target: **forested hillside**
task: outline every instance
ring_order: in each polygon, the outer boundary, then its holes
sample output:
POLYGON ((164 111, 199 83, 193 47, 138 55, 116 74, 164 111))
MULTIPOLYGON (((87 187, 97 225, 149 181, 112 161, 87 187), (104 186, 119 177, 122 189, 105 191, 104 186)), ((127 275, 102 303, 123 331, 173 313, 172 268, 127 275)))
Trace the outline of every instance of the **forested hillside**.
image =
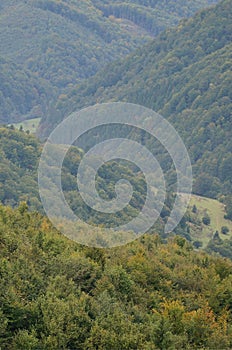
POLYGON ((8 125, 7 124, 23 120, 28 117, 33 118, 45 116, 49 105, 49 100, 51 97, 55 98, 56 94, 50 83, 42 78, 40 78, 27 69, 22 69, 21 65, 15 64, 0 57, 0 123, 8 125))
MULTIPOLYGON (((0 119, 0 138, 0 350, 232 350, 232 220, 232 71, 232 0, 224 0, 216 6, 200 12, 193 18, 179 21, 182 17, 191 17, 198 9, 217 2, 216 0, 29 0, 0 0, 0 119), (130 126, 115 123, 113 127, 94 128, 83 135, 70 147, 63 160, 61 173, 56 160, 61 158, 68 145, 49 142, 49 151, 42 160, 43 140, 60 121, 72 112, 93 104, 111 101, 125 101, 147 106, 170 120, 184 140, 192 161, 194 178, 192 201, 178 226, 169 234, 164 229, 174 205, 177 189, 178 169, 163 146, 148 134, 130 126), (92 155, 92 161, 81 173, 82 180, 89 179, 89 174, 96 174, 94 180, 87 181, 86 187, 94 185, 100 197, 109 203, 119 195, 116 186, 121 179, 123 195, 127 195, 127 182, 131 183, 132 195, 125 208, 116 212, 98 212, 99 206, 84 203, 76 172, 84 155, 95 143, 113 137, 125 137, 139 142, 156 157, 164 175, 165 189, 159 189, 162 175, 158 171, 150 170, 149 176, 158 179, 150 188, 147 174, 135 162, 117 158, 100 166, 96 173, 94 167, 100 161, 92 155), (136 236, 140 231, 140 220, 134 232, 116 231, 112 239, 103 229, 117 227, 138 217, 150 193, 157 198, 154 206, 162 208, 158 221, 141 237, 136 236), (55 229, 44 212, 39 193, 42 183, 47 202, 65 219, 55 229), (41 118, 40 140, 17 123, 30 118, 30 126, 41 118), (68 217, 58 201, 65 202, 80 219, 71 225, 68 217), (76 243, 81 236, 98 249, 76 243), (64 225, 70 225, 68 238, 61 233, 64 225), (39 161, 43 166, 43 177, 38 170, 39 161), (65 196, 56 198, 58 191, 65 196), (128 239, 131 243, 122 245, 128 239), (108 248, 120 244, 117 248, 108 248)), ((136 152, 136 160, 144 158, 143 152, 136 152)), ((87 190, 87 194, 94 203, 93 194, 87 190)), ((181 199, 187 195, 182 190, 181 199)))
MULTIPOLYGON (((144 204, 146 189, 146 181, 143 175, 135 165, 125 162, 113 161, 106 164, 99 169, 96 179, 96 186, 100 196, 106 200, 112 200, 115 196, 115 185, 118 180, 124 179, 129 181, 133 187, 132 199, 125 209, 115 214, 101 214, 87 206, 80 196, 77 186, 76 177, 78 167, 84 153, 81 149, 74 146, 70 150, 65 158, 62 169, 62 188, 66 200, 76 215, 85 222, 103 227, 110 227, 123 224, 137 216, 144 204)), ((43 145, 34 137, 21 130, 15 130, 11 127, 6 128, 0 128, 0 203, 16 208, 21 202, 25 202, 30 211, 44 212, 39 194, 37 169, 43 145)), ((174 232, 184 237, 196 247, 218 252, 223 256, 232 258, 232 222, 224 219, 225 211, 222 204, 215 201, 216 208, 209 208, 205 205, 201 206, 202 201, 199 197, 199 203, 195 201, 196 207, 191 204, 184 217, 174 232), (226 232, 222 234, 223 226, 226 232), (218 229, 218 235, 214 235, 218 229), (221 217, 219 224, 218 218, 221 217), (205 223, 206 218, 209 222, 205 223)), ((164 241, 168 236, 164 232, 164 226, 168 219, 174 203, 174 196, 170 186, 160 217, 148 233, 157 233, 164 241)), ((57 191, 57 185, 50 178, 46 180, 50 187, 49 196, 57 191)), ((58 174, 58 170, 53 165, 52 169, 48 169, 48 175, 52 171, 58 174)), ((103 236, 100 244, 108 246, 103 236)), ((59 150, 54 150, 54 156, 59 155, 59 150)), ((166 161, 161 158, 161 163, 166 161)))
MULTIPOLYGON (((120 225, 136 217, 143 206, 146 194, 146 182, 143 174, 141 174, 140 169, 134 165, 129 163, 115 161, 109 162, 100 168, 96 180, 96 185, 101 197, 107 200, 112 200, 115 196, 115 186, 116 182, 123 178, 131 183, 133 190, 133 195, 131 200, 125 209, 115 214, 101 214, 87 206, 80 195, 77 187, 76 176, 79 164, 84 153, 81 149, 74 146, 71 147, 64 160, 62 170, 62 187, 66 200, 76 215, 84 221, 94 225, 109 226, 120 225)), ((11 127, 6 128, 0 128, 0 202, 5 205, 16 207, 23 201, 27 204, 30 210, 35 210, 44 213, 39 194, 37 169, 43 145, 34 137, 22 131, 15 130, 11 127)), ((167 200, 161 213, 161 217, 150 232, 158 232, 163 235, 163 227, 170 213, 174 200, 172 193, 167 193, 167 200)), ((54 176, 54 181, 48 176, 45 180, 50 187, 49 196, 57 191, 57 185, 54 176)), ((184 219, 178 232, 184 236, 190 238, 187 233, 188 229, 184 219)), ((58 169, 53 166, 48 172, 58 173, 58 169)), ((54 157, 59 156, 59 148, 54 149, 54 157)))
MULTIPOLYGON (((232 165, 232 141, 231 119, 232 97, 231 93, 232 77, 231 69, 232 59, 232 0, 225 0, 214 8, 208 10, 204 10, 188 21, 182 21, 176 29, 163 32, 157 39, 126 59, 112 64, 92 78, 79 85, 68 94, 67 99, 57 102, 56 107, 58 111, 57 115, 68 115, 70 112, 91 104, 112 101, 125 101, 140 104, 151 108, 167 118, 176 128, 182 137, 187 147, 193 164, 195 181, 194 186, 194 193, 215 198, 226 195, 226 201, 231 218, 231 202, 232 185, 231 181, 232 165)), ((42 134, 57 122, 52 114, 49 119, 44 119, 41 129, 42 134)))
POLYGON ((158 236, 148 236, 127 246, 108 250, 85 248, 67 239, 52 229, 48 220, 37 213, 29 213, 24 203, 16 210, 0 206, 0 271, 1 275, 0 286, 0 345, 2 349, 22 350, 89 349, 181 350, 213 350, 230 349, 232 345, 231 310, 232 276, 232 263, 228 260, 194 252, 190 244, 182 238, 177 236, 164 245, 160 243, 158 236))
POLYGON ((52 113, 53 109, 52 105, 55 97, 61 101, 66 98, 66 91, 82 79, 93 75, 108 63, 128 54, 148 41, 155 35, 165 28, 176 24, 180 18, 191 15, 200 8, 215 2, 217 0, 189 1, 185 5, 183 1, 179 0, 174 3, 158 1, 152 2, 137 2, 123 1, 119 3, 114 1, 106 2, 91 0, 69 1, 45 0, 1 0, 0 7, 0 47, 1 57, 8 63, 1 63, 0 98, 0 123, 8 123, 25 118, 52 113), (6 81, 8 74, 10 79, 6 81), (46 91, 46 98, 43 92, 46 91))
POLYGON ((35 210, 43 210, 39 200, 37 178, 37 173, 36 173, 39 157, 41 153, 41 146, 39 142, 36 138, 21 131, 14 131, 14 129, 0 128, 0 199, 1 203, 12 206, 13 207, 19 204, 20 201, 26 201, 31 208, 35 210))
POLYGON ((129 20, 146 30, 153 35, 157 35, 161 31, 178 23, 181 18, 186 18, 191 16, 200 9, 209 5, 219 2, 214 0, 202 1, 199 0, 195 1, 188 1, 188 2, 179 0, 174 2, 170 0, 164 2, 155 0, 127 0, 123 1, 119 0, 114 1, 108 0, 93 0, 93 2, 103 13, 105 17, 113 16, 116 18, 120 18, 129 20))

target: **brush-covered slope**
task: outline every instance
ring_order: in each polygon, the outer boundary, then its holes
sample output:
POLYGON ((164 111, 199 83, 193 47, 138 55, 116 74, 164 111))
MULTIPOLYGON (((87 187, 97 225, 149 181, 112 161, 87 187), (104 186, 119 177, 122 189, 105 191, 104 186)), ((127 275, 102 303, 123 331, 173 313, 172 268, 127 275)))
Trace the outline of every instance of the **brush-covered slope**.
MULTIPOLYGON (((58 101, 56 107, 60 115, 67 115, 72 111, 91 104, 112 101, 125 101, 140 104, 154 109, 172 122, 184 140, 189 152, 193 164, 195 177, 194 192, 205 196, 216 197, 222 194, 232 194, 231 166, 232 162, 232 135, 231 130, 232 118, 231 114, 232 106, 232 97, 231 93, 232 75, 231 69, 232 61, 232 0, 225 0, 212 9, 204 10, 188 21, 183 21, 174 30, 167 30, 151 43, 126 59, 113 64, 71 91, 67 98, 62 101, 58 101)), ((41 131, 52 125, 49 118, 42 123, 41 131)))
MULTIPOLYGON (((61 100, 65 97, 66 89, 82 79, 93 75, 108 63, 114 60, 124 56, 139 47, 163 29, 177 23, 180 18, 191 15, 198 9, 216 1, 209 0, 199 1, 188 1, 186 6, 182 0, 176 1, 174 5, 167 1, 164 5, 163 1, 138 3, 124 1, 120 3, 85 0, 78 1, 70 0, 66 1, 48 0, 2 0, 0 4, 0 51, 3 58, 13 64, 9 66, 10 84, 9 92, 5 92, 5 80, 0 80, 1 101, 0 108, 0 122, 12 122, 16 120, 35 116, 33 108, 37 107, 39 98, 39 108, 52 110, 51 106, 54 96, 59 96, 61 100), (45 79, 47 83, 46 99, 41 91, 38 97, 33 96, 32 84, 39 84, 41 78, 45 79), (31 76, 28 83, 24 73, 21 74, 22 84, 18 80, 18 75, 15 71, 15 64, 23 71, 30 72, 31 76), (14 76, 17 83, 17 88, 26 98, 19 98, 19 92, 15 90, 15 83, 11 81, 14 76), (115 6, 120 11, 115 14, 115 6), (183 5, 183 11, 179 10, 183 5)), ((43 89, 43 85, 38 90, 43 89)))

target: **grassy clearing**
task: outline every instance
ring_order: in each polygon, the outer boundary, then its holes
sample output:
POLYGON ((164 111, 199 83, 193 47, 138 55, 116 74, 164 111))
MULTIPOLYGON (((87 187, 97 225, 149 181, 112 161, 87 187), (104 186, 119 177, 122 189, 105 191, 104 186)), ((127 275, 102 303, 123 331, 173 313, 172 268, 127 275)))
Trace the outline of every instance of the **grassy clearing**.
POLYGON ((193 194, 190 203, 190 209, 191 215, 195 222, 191 224, 191 229, 190 233, 193 239, 194 240, 198 240, 202 242, 204 247, 212 237, 215 232, 218 231, 222 239, 224 239, 232 237, 232 221, 224 219, 225 209, 224 205, 220 202, 216 200, 204 197, 201 197, 193 194), (210 224, 206 225, 202 223, 202 219, 207 213, 210 218, 210 224), (225 235, 221 233, 221 229, 223 226, 227 226, 229 230, 228 234, 225 235), (195 204, 197 210, 196 214, 192 213, 192 209, 195 204))
POLYGON ((36 133, 38 127, 41 120, 41 118, 36 118, 32 119, 29 119, 22 122, 13 124, 15 128, 19 129, 22 125, 23 130, 25 131, 29 130, 31 134, 32 133, 36 133))

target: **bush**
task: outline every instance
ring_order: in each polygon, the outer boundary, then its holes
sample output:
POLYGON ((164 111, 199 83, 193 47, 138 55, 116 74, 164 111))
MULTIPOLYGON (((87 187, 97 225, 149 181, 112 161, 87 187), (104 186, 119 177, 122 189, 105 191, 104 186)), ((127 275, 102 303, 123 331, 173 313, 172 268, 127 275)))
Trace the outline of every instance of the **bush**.
POLYGON ((194 248, 198 249, 202 247, 203 243, 200 241, 194 241, 193 244, 194 248))
POLYGON ((195 213, 197 213, 197 208, 195 204, 194 204, 192 208, 192 212, 195 213))
POLYGON ((203 224, 206 225, 210 225, 211 220, 208 214, 206 214, 202 219, 203 224))
POLYGON ((221 233, 226 235, 229 231, 229 228, 226 226, 222 226, 221 229, 221 233))

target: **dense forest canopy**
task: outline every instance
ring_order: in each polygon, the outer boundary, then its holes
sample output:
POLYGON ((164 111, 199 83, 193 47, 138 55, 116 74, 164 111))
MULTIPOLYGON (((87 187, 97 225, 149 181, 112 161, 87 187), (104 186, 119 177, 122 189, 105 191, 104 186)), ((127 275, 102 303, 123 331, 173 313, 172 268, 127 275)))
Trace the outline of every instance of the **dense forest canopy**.
POLYGON ((27 69, 23 69, 21 65, 15 64, 8 60, 6 60, 0 57, 0 122, 6 125, 10 123, 22 121, 26 118, 31 118, 33 117, 38 118, 45 117, 48 108, 49 100, 49 95, 55 97, 56 94, 50 83, 42 78, 40 78, 27 69))
POLYGON ((66 99, 58 100, 56 106, 57 112, 44 119, 41 126, 41 134, 45 133, 59 121, 54 117, 60 115, 61 117, 67 115, 72 111, 92 104, 111 101, 125 101, 140 104, 151 108, 167 118, 176 128, 182 137, 187 147, 193 164, 195 181, 194 186, 194 193, 201 195, 224 199, 231 214, 231 202, 232 186, 231 179, 232 163, 231 142, 232 138, 231 127, 231 119, 232 97, 231 92, 232 76, 231 72, 232 52, 232 0, 226 0, 211 9, 200 12, 192 19, 183 21, 173 30, 168 30, 159 35, 152 43, 137 51, 128 58, 112 64, 92 78, 75 87, 68 95, 66 99))
MULTIPOLYGON (((213 9, 203 11, 188 21, 184 21, 175 29, 164 32, 151 44, 133 54, 127 59, 111 65, 92 78, 84 82, 78 87, 73 89, 68 95, 58 99, 56 108, 52 107, 48 116, 43 118, 41 129, 41 134, 48 131, 49 127, 54 126, 62 117, 74 109, 98 102, 124 100, 143 104, 156 110, 168 118, 174 124, 187 145, 194 167, 194 193, 219 199, 225 202, 228 220, 232 218, 231 180, 231 97, 230 93, 231 73, 230 69, 231 55, 231 1, 226 0, 213 9)), ((22 200, 26 200, 31 209, 42 210, 38 195, 37 184, 37 166, 41 149, 40 143, 34 139, 33 148, 28 150, 28 141, 31 148, 31 136, 8 128, 1 131, 2 166, 1 202, 5 204, 16 205, 22 200), (29 168, 23 164, 30 164, 29 168)), ((123 218, 137 214, 135 209, 141 207, 138 191, 144 180, 133 167, 132 171, 128 166, 112 164, 101 171, 99 182, 100 189, 104 198, 111 199, 114 195, 114 184, 105 182, 107 170, 112 176, 116 173, 114 180, 123 173, 127 177, 135 171, 135 192, 134 205, 124 213, 123 218)), ((91 217, 88 208, 84 208, 79 196, 76 192, 75 172, 76 168, 72 168, 71 160, 80 160, 80 154, 74 152, 70 154, 69 165, 65 170, 63 180, 63 187, 68 201, 73 209, 80 212, 85 219, 91 217)), ((158 149, 156 153, 167 177, 167 182, 172 183, 175 176, 173 168, 169 169, 170 159, 158 149)), ((162 213, 162 220, 166 220, 170 212, 171 204, 173 199, 170 191, 170 198, 162 213)), ((189 239, 188 227, 184 223, 180 233, 189 239)), ((38 84, 35 89, 31 86, 32 93, 39 99, 38 84)), ((36 80, 30 79, 31 72, 27 71, 28 83, 37 84, 36 80)), ((8 61, 2 60, 3 67, 8 67, 8 61)), ((12 77, 12 82, 7 88, 14 86, 12 77)), ((40 90, 45 96, 46 84, 44 90, 40 90)), ((20 69, 15 64, 15 70, 20 69)), ((116 220, 111 217, 110 222, 116 220)), ((93 219, 96 224, 97 217, 93 219)))
MULTIPOLYGON (((224 0, 216 6, 200 12, 194 18, 178 21, 184 17, 190 17, 200 8, 219 2, 212 0, 125 0, 0 0, 0 122, 6 125, 0 127, 0 349, 13 350, 223 350, 232 349, 232 220, 232 130, 231 125, 232 87, 232 0, 224 0), (174 232, 166 234, 163 230, 174 204, 177 178, 172 159, 160 144, 142 131, 115 124, 113 130, 107 127, 101 130, 96 128, 72 145, 64 158, 61 175, 62 192, 69 206, 84 222, 97 227, 97 232, 80 224, 75 227, 81 235, 91 237, 93 244, 99 242, 104 249, 93 248, 81 245, 67 238, 54 228, 45 214, 39 195, 37 170, 44 143, 22 127, 18 130, 10 123, 29 118, 43 118, 39 132, 42 139, 67 115, 86 106, 108 101, 122 101, 136 103, 151 108, 165 117, 174 125, 186 144, 193 164, 195 193, 220 200, 196 196, 174 232), (77 170, 85 151, 98 141, 113 137, 111 135, 139 141, 156 156, 164 175, 167 187, 166 199, 159 218, 149 232, 130 244, 110 249, 103 231, 103 227, 112 227, 131 220, 143 207, 147 190, 146 178, 135 164, 124 160, 107 162, 99 168, 95 180, 96 189, 103 200, 110 201, 116 197, 115 184, 123 178, 132 185, 133 195, 126 208, 115 215, 101 215, 84 204, 77 187, 77 170), (220 225, 215 230, 216 210, 221 210, 220 225)), ((63 150, 64 145, 55 146, 49 157, 47 173, 60 174, 54 160, 63 150)), ((57 192, 57 176, 43 178, 51 196, 57 192)), ((129 236, 132 232, 117 232, 118 235, 129 236)), ((86 167, 84 176, 93 169, 86 167)))
POLYGON ((127 1, 117 2, 113 1, 102 2, 91 0, 69 1, 45 0, 1 0, 0 7, 0 48, 1 56, 5 62, 0 61, 1 78, 0 83, 0 123, 8 123, 53 113, 53 105, 55 98, 65 99, 68 90, 83 79, 93 75, 108 63, 128 54, 149 41, 163 29, 175 25, 182 18, 191 15, 199 9, 217 1, 208 0, 200 1, 188 1, 186 5, 182 0, 175 1, 175 3, 159 1, 142 3, 127 1))
POLYGON ((0 206, 0 271, 1 275, 0 286, 0 346, 4 349, 26 350, 83 349, 114 349, 195 350, 199 349, 210 350, 230 349, 232 345, 231 312, 232 272, 232 264, 229 260, 210 256, 204 253, 196 253, 188 242, 177 236, 166 244, 162 244, 158 236, 145 236, 140 240, 123 247, 107 250, 85 248, 65 238, 54 230, 47 219, 37 213, 29 213, 23 203, 15 210, 0 206))
MULTIPOLYGON (((66 201, 76 215, 83 221, 95 226, 110 227, 125 224, 137 216, 144 204, 147 191, 146 180, 138 167, 129 162, 115 160, 107 163, 100 168, 96 177, 96 187, 99 194, 105 201, 115 199, 115 185, 117 181, 123 179, 129 181, 133 188, 133 194, 129 204, 122 210, 114 214, 100 214, 85 204, 78 190, 76 179, 77 170, 84 153, 79 147, 71 147, 64 160, 62 168, 62 188, 66 201)), ((43 145, 33 136, 21 130, 15 130, 11 127, 6 128, 0 128, 0 203, 16 208, 23 201, 31 211, 44 212, 39 194, 37 169, 43 145)), ((232 258, 232 240, 231 230, 227 226, 231 227, 229 218, 231 214, 231 202, 228 201, 226 209, 227 220, 224 220, 220 227, 216 226, 220 233, 216 235, 216 227, 212 225, 209 230, 205 230, 209 223, 204 221, 213 219, 213 213, 208 213, 205 209, 201 212, 199 207, 190 206, 185 215, 174 232, 185 238, 197 248, 201 248, 204 242, 203 248, 211 252, 217 252, 223 256, 232 258)), ((158 233, 163 240, 167 239, 168 235, 164 233, 164 228, 174 204, 175 192, 172 185, 173 177, 172 171, 167 171, 164 176, 170 183, 163 208, 159 218, 149 231, 150 234, 158 233)), ((57 194, 57 184, 49 176, 45 180, 50 189, 49 194, 49 200, 55 202, 55 197, 51 197, 52 193, 57 194)), ((108 240, 101 234, 101 245, 108 246, 108 240)), ((58 169, 54 166, 48 169, 48 173, 58 173, 58 169)), ((166 157, 161 156, 159 160, 161 164, 166 162, 166 157)), ((54 149, 54 158, 59 154, 59 150, 54 149)), ((226 215, 224 209, 221 216, 226 215)))
MULTIPOLYGON (((86 205, 79 193, 76 180, 77 170, 84 153, 79 147, 71 147, 64 160, 62 168, 62 189, 68 203, 76 215, 83 221, 95 225, 102 225, 106 227, 110 227, 128 222, 134 217, 136 217, 143 206, 146 196, 147 191, 145 178, 138 167, 130 162, 120 161, 116 161, 108 162, 98 170, 96 180, 96 186, 100 196, 105 200, 111 200, 116 197, 115 188, 116 182, 122 179, 128 180, 133 187, 133 194, 131 200, 125 209, 115 214, 100 214, 86 205)), ((38 176, 37 171, 43 145, 33 136, 20 130, 15 130, 11 127, 6 128, 0 128, 0 203, 14 207, 18 206, 20 202, 25 201, 31 210, 35 210, 43 213, 42 204, 40 200, 38 184, 38 176)), ((174 199, 171 192, 167 194, 167 200, 161 213, 161 217, 151 231, 162 233, 164 224, 167 221, 174 199)), ((44 180, 51 190, 49 192, 49 197, 57 192, 56 177, 49 176, 50 172, 58 173, 58 169, 54 166, 47 169, 48 175, 44 180)), ((53 153, 54 160, 59 154, 59 148, 55 147, 53 153)), ((187 234, 187 226, 183 223, 182 235, 187 234)), ((51 201, 55 201, 52 196, 51 201)))

